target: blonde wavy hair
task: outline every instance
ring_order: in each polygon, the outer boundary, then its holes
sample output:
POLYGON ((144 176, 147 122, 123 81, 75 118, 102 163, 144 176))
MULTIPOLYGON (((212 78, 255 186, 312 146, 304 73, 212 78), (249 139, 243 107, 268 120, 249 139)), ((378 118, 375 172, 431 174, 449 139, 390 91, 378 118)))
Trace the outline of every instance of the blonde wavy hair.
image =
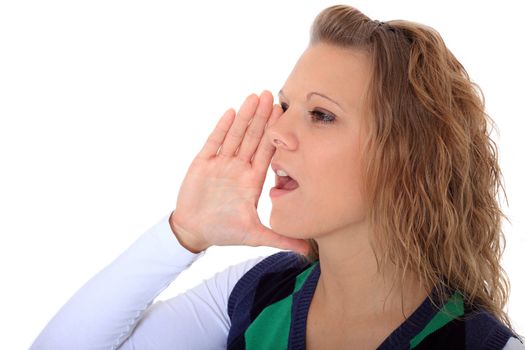
MULTIPOLYGON (((435 288, 441 302, 445 301, 447 288, 461 292, 466 303, 486 310, 512 330, 511 322, 504 308, 508 300, 510 281, 500 262, 506 242, 501 229, 502 218, 507 219, 500 209, 498 199, 499 189, 506 196, 498 163, 497 148, 489 134, 494 121, 484 112, 485 99, 479 86, 471 81, 465 69, 448 49, 438 32, 429 26, 404 20, 374 21, 353 7, 345 5, 335 5, 325 9, 316 16, 310 31, 310 46, 320 42, 346 48, 360 49, 368 52, 372 65, 372 74, 365 101, 370 117, 367 121, 370 132, 366 146, 365 187, 368 204, 368 218, 374 233, 375 256, 380 271, 385 260, 390 260, 398 269, 396 277, 404 281, 405 270, 416 271, 427 291, 435 288)), ((311 262, 319 259, 317 242, 310 238, 310 251, 306 258, 311 262)))

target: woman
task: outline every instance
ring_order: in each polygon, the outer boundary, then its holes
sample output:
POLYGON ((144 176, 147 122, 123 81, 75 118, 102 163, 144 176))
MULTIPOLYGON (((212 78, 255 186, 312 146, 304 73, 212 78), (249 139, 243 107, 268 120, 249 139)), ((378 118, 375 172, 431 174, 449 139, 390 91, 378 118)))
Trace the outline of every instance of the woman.
POLYGON ((224 114, 191 165, 179 191, 175 210, 146 232, 114 262, 91 279, 66 303, 34 342, 32 349, 118 348, 123 349, 285 349, 525 349, 502 307, 507 303, 509 283, 500 264, 501 213, 496 196, 501 185, 495 145, 488 136, 489 119, 475 85, 432 27, 405 21, 375 22, 351 6, 336 5, 323 10, 313 22, 310 43, 279 92, 280 105, 274 105, 271 92, 248 96, 238 113, 231 109, 224 114), (152 303, 158 294, 212 245, 271 246, 291 251, 255 258, 231 267, 190 290, 167 301, 152 303), (269 166, 278 174, 272 193, 271 230, 260 223, 256 208, 269 166))

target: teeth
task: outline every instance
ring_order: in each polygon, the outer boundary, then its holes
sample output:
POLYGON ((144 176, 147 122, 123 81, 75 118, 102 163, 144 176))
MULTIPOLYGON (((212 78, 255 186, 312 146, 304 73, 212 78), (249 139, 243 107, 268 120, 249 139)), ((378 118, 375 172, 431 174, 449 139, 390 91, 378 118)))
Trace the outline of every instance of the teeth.
POLYGON ((288 176, 288 174, 284 171, 280 169, 276 171, 276 174, 279 176, 288 176))

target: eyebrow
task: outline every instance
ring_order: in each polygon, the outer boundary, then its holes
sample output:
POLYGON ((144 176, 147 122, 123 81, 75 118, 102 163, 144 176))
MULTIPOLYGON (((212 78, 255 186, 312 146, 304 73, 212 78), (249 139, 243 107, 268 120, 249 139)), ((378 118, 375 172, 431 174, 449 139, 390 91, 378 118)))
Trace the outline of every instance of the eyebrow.
MULTIPOLYGON (((310 99, 312 95, 317 95, 326 99, 327 99, 335 104, 344 111, 343 107, 336 101, 333 99, 319 92, 311 91, 313 92, 309 92, 306 96, 307 101, 308 100, 310 99)), ((279 96, 285 97, 282 88, 278 93, 279 96)))

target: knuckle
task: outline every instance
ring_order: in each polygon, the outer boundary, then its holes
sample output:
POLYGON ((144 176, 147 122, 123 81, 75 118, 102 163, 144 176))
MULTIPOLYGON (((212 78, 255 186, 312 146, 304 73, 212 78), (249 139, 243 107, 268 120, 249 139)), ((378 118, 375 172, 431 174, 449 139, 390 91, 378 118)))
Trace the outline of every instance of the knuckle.
POLYGON ((258 129, 257 131, 255 127, 251 127, 247 130, 246 135, 249 137, 256 137, 260 134, 258 129))
POLYGON ((230 136, 236 138, 240 138, 244 135, 243 134, 240 130, 235 128, 230 131, 230 136))

